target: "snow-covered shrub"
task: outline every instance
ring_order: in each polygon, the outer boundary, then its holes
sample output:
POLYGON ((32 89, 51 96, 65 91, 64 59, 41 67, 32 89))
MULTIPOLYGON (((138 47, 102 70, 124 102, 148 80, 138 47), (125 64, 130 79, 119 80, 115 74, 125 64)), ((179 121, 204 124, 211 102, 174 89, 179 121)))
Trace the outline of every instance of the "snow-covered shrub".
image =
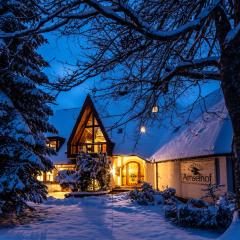
POLYGON ((184 226, 192 227, 205 228, 217 228, 216 215, 216 213, 217 209, 213 207, 205 208, 198 208, 188 204, 182 204, 177 207, 177 217, 176 222, 181 225, 184 226))
POLYGON ((110 165, 105 155, 101 154, 98 154, 94 157, 88 154, 83 153, 78 157, 77 166, 77 170, 69 170, 59 171, 56 180, 62 187, 70 188, 74 192, 79 191, 83 191, 96 190, 96 184, 100 190, 106 190, 109 188, 110 178, 110 165))
POLYGON ((162 195, 164 200, 164 204, 169 205, 175 204, 177 200, 175 196, 176 192, 177 191, 173 188, 168 188, 168 187, 162 191, 161 194, 162 195))
POLYGON ((190 205, 194 206, 192 207, 201 208, 206 208, 210 205, 208 203, 201 199, 191 199, 189 200, 188 200, 187 204, 190 205))
POLYGON ((206 188, 202 189, 202 191, 206 192, 204 196, 203 195, 202 199, 209 199, 213 202, 212 203, 216 204, 217 200, 218 200, 220 191, 221 191, 224 186, 225 185, 215 184, 208 184, 206 188))
POLYGON ((169 204, 167 205, 175 204, 177 201, 175 197, 176 190, 172 188, 167 188, 163 191, 155 191, 149 183, 145 182, 143 182, 140 189, 135 189, 131 191, 130 190, 129 196, 131 200, 135 201, 140 204, 144 205, 153 204, 169 204))
POLYGON ((129 196, 132 201, 135 201, 140 204, 143 205, 153 204, 155 200, 154 196, 155 192, 150 184, 146 182, 143 182, 141 186, 141 189, 135 189, 129 192, 129 196))
POLYGON ((229 227, 232 221, 233 217, 233 213, 229 207, 227 207, 219 206, 217 210, 216 219, 218 227, 221 228, 225 229, 229 227))
POLYGON ((166 189, 162 191, 162 196, 163 194, 164 199, 168 199, 174 197, 175 197, 176 191, 174 188, 166 188, 166 189))
POLYGON ((230 211, 234 211, 236 208, 236 194, 235 194, 231 192, 228 192, 224 194, 225 195, 220 196, 216 204, 219 206, 226 207, 228 207, 232 210, 230 211))
POLYGON ((80 179, 80 177, 77 171, 73 170, 61 170, 60 172, 59 170, 57 177, 56 176, 56 181, 62 186, 60 187, 66 188, 70 188, 72 192, 78 191, 78 187, 80 179))
POLYGON ((177 211, 178 213, 177 205, 175 204, 171 204, 173 205, 166 205, 164 209, 165 211, 165 217, 166 217, 174 221, 175 223, 177 220, 177 211))
POLYGON ((216 204, 210 204, 201 199, 191 199, 185 204, 177 204, 169 205, 165 207, 165 216, 169 218, 176 223, 183 226, 200 228, 219 229, 226 229, 231 223, 233 215, 233 211, 235 210, 236 206, 236 202, 233 194, 227 193, 220 197, 216 204))
POLYGON ((98 183, 101 190, 106 190, 109 188, 110 180, 110 165, 106 155, 102 154, 99 154, 95 156, 97 157, 90 156, 92 155, 82 153, 78 158, 77 165, 77 170, 80 177, 79 182, 79 186, 81 190, 82 191, 86 191, 93 187, 93 191, 94 189, 94 185, 96 181, 98 183))
POLYGON ((228 192, 221 196, 220 196, 219 200, 218 200, 216 205, 218 209, 216 219, 219 227, 224 228, 226 228, 231 224, 233 216, 233 213, 237 206, 236 205, 236 196, 234 193, 228 192))

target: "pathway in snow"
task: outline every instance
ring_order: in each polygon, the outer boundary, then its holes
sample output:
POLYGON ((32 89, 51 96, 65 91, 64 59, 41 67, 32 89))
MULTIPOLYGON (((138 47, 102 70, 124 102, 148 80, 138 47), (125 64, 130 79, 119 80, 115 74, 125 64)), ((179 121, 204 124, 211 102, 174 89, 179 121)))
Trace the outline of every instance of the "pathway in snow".
MULTIPOLYGON (((138 240, 142 239, 177 240, 206 240, 215 239, 220 235, 212 232, 178 228, 170 223, 164 218, 162 209, 158 206, 142 206, 134 205, 126 199, 126 195, 122 194, 118 195, 101 197, 91 197, 80 199, 55 199, 51 198, 44 204, 37 206, 39 211, 34 215, 32 214, 27 217, 19 219, 20 225, 14 227, 10 226, 6 227, 7 223, 0 224, 0 240, 99 240, 138 240)), ((17 220, 11 220, 16 223, 17 220)))

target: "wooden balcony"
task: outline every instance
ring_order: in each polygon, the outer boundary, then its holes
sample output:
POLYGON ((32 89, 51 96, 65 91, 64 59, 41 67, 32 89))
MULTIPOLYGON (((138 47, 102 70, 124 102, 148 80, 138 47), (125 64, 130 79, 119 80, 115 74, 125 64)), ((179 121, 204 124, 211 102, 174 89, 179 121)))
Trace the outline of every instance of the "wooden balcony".
POLYGON ((83 152, 86 153, 95 155, 101 153, 105 154, 108 153, 108 155, 110 150, 106 142, 100 142, 98 143, 93 143, 95 144, 89 143, 75 145, 71 145, 70 148, 70 153, 68 153, 68 157, 70 158, 74 158, 75 159, 79 154, 83 152))

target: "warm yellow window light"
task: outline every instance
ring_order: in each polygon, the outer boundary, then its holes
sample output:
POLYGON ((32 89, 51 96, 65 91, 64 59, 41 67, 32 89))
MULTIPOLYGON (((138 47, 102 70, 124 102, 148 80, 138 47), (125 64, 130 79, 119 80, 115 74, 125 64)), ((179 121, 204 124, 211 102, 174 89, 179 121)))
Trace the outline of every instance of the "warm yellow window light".
POLYGON ((141 133, 145 133, 146 131, 146 127, 145 126, 141 126, 140 131, 141 133))
POLYGON ((42 181, 43 181, 43 173, 40 173, 42 174, 37 176, 37 180, 42 181))
POLYGON ((115 168, 112 168, 110 171, 113 176, 115 175, 115 168))
POLYGON ((52 172, 48 171, 46 174, 46 180, 49 181, 54 181, 54 177, 52 172))
POLYGON ((156 105, 155 104, 152 108, 152 112, 155 113, 159 112, 158 111, 158 106, 156 105))

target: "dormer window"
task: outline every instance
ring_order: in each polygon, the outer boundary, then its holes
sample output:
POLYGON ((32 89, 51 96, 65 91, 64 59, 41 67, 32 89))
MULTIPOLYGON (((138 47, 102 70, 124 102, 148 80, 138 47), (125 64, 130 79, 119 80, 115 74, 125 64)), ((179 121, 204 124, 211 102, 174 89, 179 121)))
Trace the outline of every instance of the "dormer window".
POLYGON ((64 138, 59 137, 55 136, 57 137, 48 137, 47 144, 46 142, 47 147, 54 149, 56 151, 58 151, 64 142, 64 138))
POLYGON ((47 147, 54 149, 56 152, 57 148, 57 141, 56 140, 52 140, 47 142, 47 147))

